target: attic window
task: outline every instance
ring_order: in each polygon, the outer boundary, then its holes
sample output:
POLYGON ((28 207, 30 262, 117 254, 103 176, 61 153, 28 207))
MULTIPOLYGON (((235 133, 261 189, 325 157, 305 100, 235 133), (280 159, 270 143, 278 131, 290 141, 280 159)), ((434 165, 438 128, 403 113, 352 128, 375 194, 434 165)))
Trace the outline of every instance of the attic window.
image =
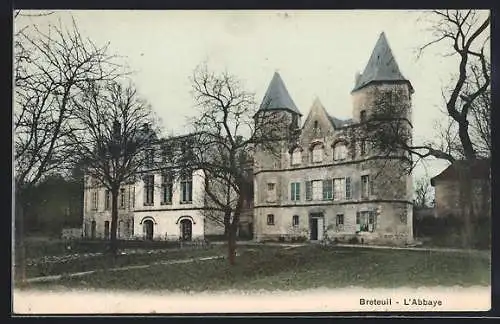
POLYGON ((318 120, 314 121, 314 129, 318 129, 319 125, 318 127, 318 121, 316 121, 318 120))

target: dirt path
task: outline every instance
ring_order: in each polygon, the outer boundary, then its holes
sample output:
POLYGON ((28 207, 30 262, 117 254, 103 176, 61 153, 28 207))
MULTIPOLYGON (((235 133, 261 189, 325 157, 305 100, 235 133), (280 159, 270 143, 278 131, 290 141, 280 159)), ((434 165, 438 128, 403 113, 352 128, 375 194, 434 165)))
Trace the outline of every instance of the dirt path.
POLYGON ((122 271, 134 269, 142 269, 157 265, 165 265, 176 264, 189 263, 197 261, 204 261, 208 260, 221 259, 226 257, 224 256, 210 256, 208 257, 201 257, 197 258, 183 259, 164 261, 156 262, 143 265, 135 265, 105 269, 94 270, 88 271, 65 274, 29 278, 25 281, 28 283, 44 282, 53 281, 59 280, 64 277, 79 277, 95 273, 101 271, 122 271))

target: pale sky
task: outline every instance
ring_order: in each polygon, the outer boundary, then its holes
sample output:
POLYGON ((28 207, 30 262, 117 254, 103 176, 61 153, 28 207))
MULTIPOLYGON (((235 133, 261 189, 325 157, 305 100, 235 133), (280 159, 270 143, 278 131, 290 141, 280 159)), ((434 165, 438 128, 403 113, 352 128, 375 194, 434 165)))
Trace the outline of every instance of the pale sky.
MULTIPOLYGON (((189 78, 197 65, 205 61, 212 70, 226 70, 243 81, 246 90, 254 92, 260 104, 274 71, 279 72, 292 98, 305 117, 317 95, 330 114, 338 118, 350 118, 352 109, 351 94, 355 73, 363 71, 380 33, 385 32, 390 46, 401 71, 414 87, 413 106, 414 143, 436 136, 435 122, 444 118, 438 107, 444 107, 441 91, 456 70, 456 57, 442 57, 450 48, 440 44, 428 50, 422 58, 416 60, 416 49, 433 38, 425 21, 420 20, 422 13, 406 11, 361 10, 281 11, 154 11, 124 10, 118 11, 59 11, 47 17, 21 17, 16 19, 16 27, 34 22, 42 28, 50 22, 55 24, 59 18, 65 24, 70 22, 70 16, 74 17, 82 35, 91 38, 97 45, 103 45, 109 41, 112 52, 126 57, 126 62, 135 73, 132 77, 141 95, 150 102, 161 119, 166 132, 178 135, 186 133, 186 117, 195 114, 189 78)), ((444 162, 436 161, 417 168, 414 172, 415 177, 436 175, 448 165, 444 162)))

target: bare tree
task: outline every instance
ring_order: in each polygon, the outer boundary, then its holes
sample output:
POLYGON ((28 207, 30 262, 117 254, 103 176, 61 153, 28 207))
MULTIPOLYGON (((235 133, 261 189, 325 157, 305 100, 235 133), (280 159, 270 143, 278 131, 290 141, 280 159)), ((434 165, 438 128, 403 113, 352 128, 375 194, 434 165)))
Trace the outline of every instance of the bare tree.
POLYGON ((395 151, 408 152, 409 172, 422 159, 431 158, 442 159, 452 163, 458 160, 465 160, 465 163, 460 163, 459 177, 460 193, 464 222, 464 245, 470 238, 470 218, 473 213, 471 200, 472 196, 470 175, 473 161, 482 156, 488 156, 491 148, 491 141, 489 133, 490 97, 490 66, 488 53, 490 36, 489 31, 490 15, 485 16, 474 10, 437 10, 427 14, 432 18, 432 28, 434 39, 421 47, 419 55, 430 46, 439 43, 449 44, 453 52, 446 54, 458 57, 459 61, 455 76, 442 92, 446 122, 439 130, 440 134, 437 141, 426 141, 421 144, 413 144, 411 133, 412 126, 408 113, 408 107, 400 104, 404 99, 404 91, 384 93, 381 89, 369 120, 361 129, 363 133, 379 153, 388 155, 395 151))
POLYGON ((194 99, 200 111, 198 115, 191 122, 195 134, 196 142, 192 166, 203 171, 204 175, 204 187, 209 206, 223 213, 212 212, 205 215, 214 221, 223 224, 228 242, 228 257, 230 264, 235 264, 236 235, 242 209, 246 199, 251 199, 253 192, 253 174, 252 170, 253 154, 257 146, 270 152, 278 153, 280 148, 275 145, 280 139, 280 132, 284 127, 285 119, 279 115, 258 111, 255 104, 254 95, 244 90, 239 80, 228 72, 216 73, 208 70, 207 65, 201 65, 195 69, 192 79, 192 86, 194 99))
POLYGON ((72 132, 70 122, 73 117, 73 98, 90 82, 112 80, 118 77, 122 72, 121 67, 117 62, 117 57, 109 54, 108 45, 99 47, 91 41, 82 37, 74 21, 70 28, 64 28, 60 22, 57 26, 51 25, 45 33, 36 26, 21 29, 15 34, 14 63, 14 131, 15 161, 16 233, 21 263, 17 267, 24 282, 24 249, 23 210, 29 207, 30 198, 28 194, 31 188, 43 179, 46 175, 63 170, 70 166, 67 162, 72 151, 66 140, 72 132))
POLYGON ((430 181, 427 177, 423 177, 419 179, 418 179, 415 184, 415 198, 414 205, 417 207, 429 207, 432 202, 431 195, 431 188, 430 181))
POLYGON ((73 99, 76 126, 69 143, 74 147, 76 161, 84 161, 86 174, 110 191, 111 197, 111 217, 110 250, 114 255, 117 250, 118 198, 121 186, 135 182, 139 173, 147 168, 152 168, 156 160, 154 147, 157 142, 157 136, 159 131, 155 117, 149 104, 138 96, 136 88, 131 84, 124 85, 118 82, 104 82, 102 83, 94 83, 82 92, 80 96, 73 99))

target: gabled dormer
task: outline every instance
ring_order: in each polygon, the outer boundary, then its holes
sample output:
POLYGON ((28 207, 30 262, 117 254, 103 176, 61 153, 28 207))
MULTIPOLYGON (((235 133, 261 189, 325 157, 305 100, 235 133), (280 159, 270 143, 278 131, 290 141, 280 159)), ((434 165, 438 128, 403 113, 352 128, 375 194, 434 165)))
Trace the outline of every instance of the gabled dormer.
POLYGON ((309 140, 317 140, 322 138, 326 136, 330 133, 334 131, 334 129, 330 119, 330 117, 320 100, 316 97, 305 121, 303 127, 303 133, 305 137, 309 138, 309 140))

